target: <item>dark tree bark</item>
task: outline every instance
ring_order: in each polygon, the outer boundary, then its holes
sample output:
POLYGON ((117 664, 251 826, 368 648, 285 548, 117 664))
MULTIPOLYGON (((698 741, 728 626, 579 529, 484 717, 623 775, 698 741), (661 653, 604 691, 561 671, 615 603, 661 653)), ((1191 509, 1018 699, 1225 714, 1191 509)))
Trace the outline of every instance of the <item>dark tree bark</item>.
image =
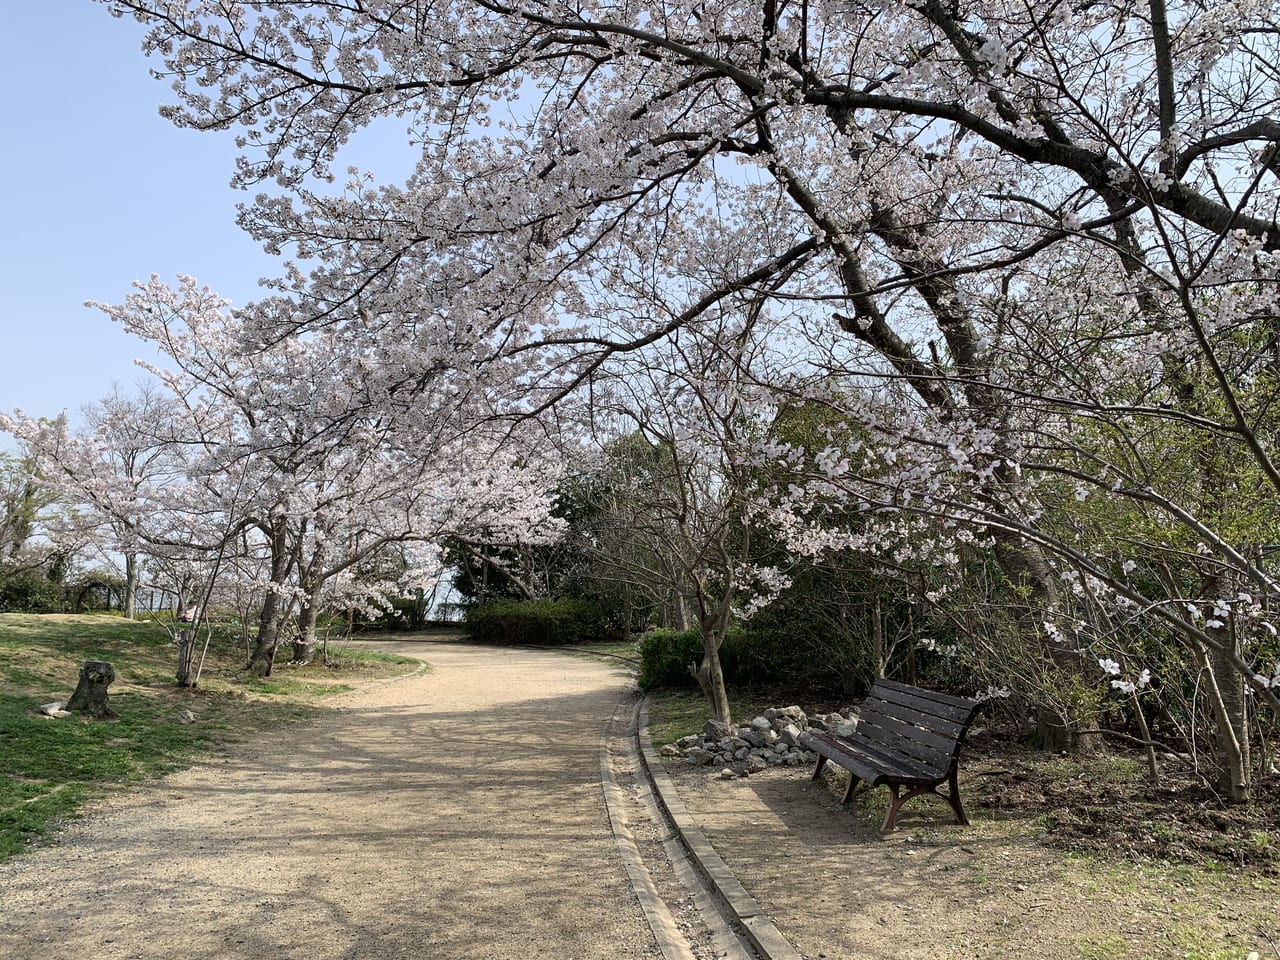
POLYGON ((281 514, 271 518, 270 525, 264 529, 270 540, 270 583, 259 616, 259 624, 256 643, 246 668, 257 677, 265 677, 271 675, 282 620, 286 612, 281 601, 281 592, 288 578, 293 559, 288 550, 288 520, 281 514))
POLYGON ((177 685, 184 687, 196 686, 191 678, 191 671, 195 642, 195 630, 188 628, 184 628, 178 632, 178 645, 179 649, 176 675, 177 685))
POLYGON ((313 662, 317 649, 317 622, 319 598, 317 590, 316 595, 305 601, 298 615, 298 636, 293 640, 291 662, 297 665, 307 665, 313 662))
POLYGON ((67 711, 81 713, 95 720, 113 720, 118 718, 118 714, 111 710, 108 701, 108 686, 115 680, 115 672, 110 662, 86 661, 80 671, 78 684, 66 707, 67 711))

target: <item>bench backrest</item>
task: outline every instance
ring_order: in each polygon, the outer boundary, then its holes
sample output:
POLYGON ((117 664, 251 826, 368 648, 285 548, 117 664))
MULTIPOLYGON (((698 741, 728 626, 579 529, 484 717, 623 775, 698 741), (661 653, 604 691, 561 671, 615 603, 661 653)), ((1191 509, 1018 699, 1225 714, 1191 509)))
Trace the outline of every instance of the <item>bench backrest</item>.
POLYGON ((861 707, 857 728, 859 736, 882 746, 892 754, 908 758, 926 776, 945 777, 950 773, 957 759, 964 736, 980 703, 974 700, 921 689, 889 680, 880 680, 875 683, 861 707))

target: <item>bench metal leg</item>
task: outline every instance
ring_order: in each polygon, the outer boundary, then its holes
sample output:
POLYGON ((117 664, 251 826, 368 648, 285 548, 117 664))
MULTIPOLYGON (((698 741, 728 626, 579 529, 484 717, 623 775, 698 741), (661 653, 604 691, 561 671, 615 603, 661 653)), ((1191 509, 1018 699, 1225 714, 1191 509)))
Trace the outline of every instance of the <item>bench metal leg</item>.
POLYGON ((883 822, 880 829, 881 833, 886 834, 894 832, 896 828, 896 816, 902 804, 914 794, 909 792, 905 797, 899 798, 899 786, 895 784, 888 784, 888 789, 890 793, 890 802, 883 822))
POLYGON ((865 786, 865 782, 850 772, 850 780, 841 804, 848 804, 853 798, 857 790, 861 787, 865 786))
POLYGON ((946 799, 956 815, 958 823, 968 826, 970 822, 963 807, 958 788, 958 770, 953 770, 948 779, 949 790, 946 799))
POLYGON ((826 757, 820 754, 818 754, 817 763, 811 779, 815 781, 819 778, 827 761, 826 757))
POLYGON ((882 833, 893 833, 896 828, 896 816, 903 805, 911 799, 925 793, 931 793, 947 801, 955 813, 959 824, 968 826, 970 823, 964 810, 958 790, 958 775, 954 770, 948 778, 948 793, 944 794, 938 789, 938 785, 915 787, 900 796, 900 787, 896 784, 887 784, 891 797, 889 807, 881 828, 882 833))

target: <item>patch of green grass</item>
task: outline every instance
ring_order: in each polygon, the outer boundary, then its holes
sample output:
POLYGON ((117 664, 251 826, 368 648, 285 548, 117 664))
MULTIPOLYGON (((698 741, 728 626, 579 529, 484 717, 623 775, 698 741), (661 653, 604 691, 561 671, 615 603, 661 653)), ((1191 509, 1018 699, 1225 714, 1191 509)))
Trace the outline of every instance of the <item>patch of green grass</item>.
POLYGON ((396 654, 368 650, 350 645, 330 646, 323 658, 318 658, 309 668, 319 667, 327 670, 358 671, 363 670, 382 675, 392 676, 413 671, 425 666, 421 660, 396 654), (387 668, 406 667, 411 669, 401 671, 387 668))
POLYGON ((353 689, 351 681, 407 674, 421 667, 419 660, 369 651, 344 649, 304 668, 279 665, 269 679, 243 676, 244 648, 238 636, 213 634, 197 690, 175 686, 176 649, 161 624, 129 622, 118 617, 0 614, 0 861, 41 841, 87 802, 109 790, 184 767, 203 752, 234 749, 234 745, 284 725, 313 718, 323 697, 353 689), (56 720, 38 714, 39 704, 68 698, 76 684, 80 667, 88 658, 111 661, 118 677, 108 696, 119 720, 91 723, 78 717, 56 720))
POLYGON ((1124 938, 1114 935, 1102 935, 1085 938, 1076 944, 1077 955, 1080 960, 1121 960, 1132 956, 1132 945, 1124 938))
MULTIPOLYGON (((709 703, 698 691, 659 688, 649 692, 649 732, 655 746, 660 746, 699 732, 712 715, 709 703)), ((730 690, 731 712, 736 722, 745 724, 769 707, 779 707, 785 704, 771 702, 763 695, 748 689, 730 690)))
POLYGON ((245 682, 247 689, 256 694, 310 700, 345 692, 355 689, 350 684, 334 683, 323 683, 291 676, 286 673, 276 672, 270 677, 264 678, 248 677, 245 682))
POLYGON ((638 666, 639 662, 639 651, 636 643, 628 641, 620 641, 618 642, 606 642, 574 645, 565 649, 577 652, 602 655, 607 657, 625 660, 638 666))

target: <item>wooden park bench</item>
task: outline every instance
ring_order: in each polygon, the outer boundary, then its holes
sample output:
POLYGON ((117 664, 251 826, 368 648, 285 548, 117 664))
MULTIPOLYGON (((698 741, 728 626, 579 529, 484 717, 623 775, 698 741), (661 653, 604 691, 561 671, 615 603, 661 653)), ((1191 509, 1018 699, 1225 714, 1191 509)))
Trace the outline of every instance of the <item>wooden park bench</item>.
POLYGON ((888 680, 877 680, 861 707, 855 734, 842 738, 826 731, 809 730, 799 736, 800 745, 819 754, 813 780, 817 780, 828 760, 851 772, 851 779, 842 802, 848 804, 860 784, 870 789, 885 783, 892 797, 880 832, 893 833, 898 812, 905 802, 923 793, 932 793, 947 801, 961 824, 969 824, 959 795, 957 777, 958 756, 979 701, 938 693, 888 680), (944 794, 938 788, 947 783, 949 790, 944 794))

